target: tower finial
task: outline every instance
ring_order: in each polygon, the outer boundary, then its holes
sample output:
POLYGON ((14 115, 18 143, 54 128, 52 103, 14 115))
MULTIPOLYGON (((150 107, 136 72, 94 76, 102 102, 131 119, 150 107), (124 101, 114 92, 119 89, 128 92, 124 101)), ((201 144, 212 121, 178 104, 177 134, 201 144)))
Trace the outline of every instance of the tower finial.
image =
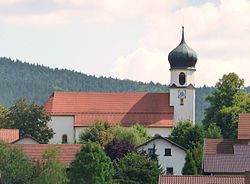
POLYGON ((184 43, 185 42, 184 33, 184 26, 182 26, 182 36, 181 43, 184 43))

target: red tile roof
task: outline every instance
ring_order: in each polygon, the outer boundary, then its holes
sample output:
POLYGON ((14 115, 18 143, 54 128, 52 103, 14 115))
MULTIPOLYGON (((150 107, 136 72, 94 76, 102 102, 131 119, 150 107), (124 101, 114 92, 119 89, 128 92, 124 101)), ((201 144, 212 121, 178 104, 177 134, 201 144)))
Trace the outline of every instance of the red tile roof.
POLYGON ((19 139, 19 130, 17 129, 0 129, 0 140, 5 141, 5 142, 10 143, 19 139))
POLYGON ((245 176, 160 176, 159 179, 159 184, 245 184, 245 176))
POLYGON ((238 144, 247 144, 247 142, 245 141, 240 141, 236 139, 205 139, 204 142, 204 153, 205 155, 212 154, 233 154, 233 145, 238 144))
POLYGON ((101 120, 106 121, 110 123, 120 123, 124 126, 129 126, 133 123, 140 123, 146 126, 155 127, 173 127, 173 121, 174 109, 170 105, 170 98, 169 93, 147 93, 137 92, 133 93, 125 92, 55 92, 45 105, 45 110, 48 114, 56 116, 63 115, 71 115, 75 117, 75 126, 88 126, 92 124, 97 120, 101 120))
POLYGON ((21 147, 21 148, 25 154, 26 153, 30 159, 35 160, 40 160, 45 150, 55 147, 58 148, 59 152, 60 163, 67 164, 67 165, 71 163, 74 159, 77 152, 80 151, 80 150, 82 146, 81 144, 21 144, 19 145, 12 145, 14 146, 21 147))
POLYGON ((241 113, 243 114, 239 114, 238 129, 238 139, 246 139, 250 140, 250 113, 241 113))

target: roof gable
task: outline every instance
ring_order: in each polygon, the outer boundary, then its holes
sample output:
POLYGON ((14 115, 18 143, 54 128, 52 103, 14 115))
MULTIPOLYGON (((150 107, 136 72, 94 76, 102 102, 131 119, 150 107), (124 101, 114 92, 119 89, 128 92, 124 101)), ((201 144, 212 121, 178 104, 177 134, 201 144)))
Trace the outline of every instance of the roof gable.
POLYGON ((4 141, 5 142, 10 143, 19 139, 19 130, 17 129, 0 129, 0 140, 4 141))
POLYGON ((155 135, 154 137, 142 144, 136 147, 139 148, 146 145, 151 142, 155 140, 160 139, 165 141, 181 149, 186 152, 186 149, 183 147, 174 142, 169 139, 165 137, 163 137, 159 135, 155 135))
POLYGON ((41 159, 43 154, 45 151, 46 150, 52 148, 57 148, 59 151, 59 158, 60 162, 67 165, 71 163, 75 158, 76 153, 78 153, 83 145, 79 144, 20 144, 18 145, 12 145, 15 146, 20 147, 25 154, 27 154, 30 159, 35 160, 39 160, 41 159))

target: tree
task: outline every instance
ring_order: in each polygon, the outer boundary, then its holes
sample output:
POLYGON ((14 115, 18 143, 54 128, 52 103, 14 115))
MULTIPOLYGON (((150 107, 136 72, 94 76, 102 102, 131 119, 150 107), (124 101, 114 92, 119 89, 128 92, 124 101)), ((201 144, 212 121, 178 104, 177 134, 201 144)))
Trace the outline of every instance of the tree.
POLYGON ((105 151, 108 156, 109 156, 112 161, 115 160, 122 158, 122 157, 131 152, 135 152, 136 151, 134 145, 133 145, 130 143, 126 141, 120 141, 114 140, 110 142, 105 146, 105 151))
POLYGON ((68 179, 66 173, 66 169, 59 161, 59 156, 58 149, 49 149, 44 152, 44 153, 41 161, 36 161, 35 164, 35 176, 32 182, 30 183, 41 184, 64 184, 68 183, 68 179))
POLYGON ((106 122, 100 121, 96 121, 94 125, 87 128, 86 129, 85 131, 80 134, 79 138, 79 142, 84 143, 88 142, 89 141, 96 142, 94 143, 99 143, 100 145, 104 145, 113 140, 113 135, 111 130, 111 126, 106 122))
POLYGON ((110 159, 105 153, 101 146, 99 144, 91 142, 87 142, 86 144, 80 151, 76 156, 75 160, 71 163, 70 167, 69 172, 70 183, 75 184, 86 184, 95 183, 102 184, 111 183, 114 172, 113 164, 112 163, 110 159))
POLYGON ((235 138, 237 134, 238 118, 238 113, 246 112, 250 110, 250 95, 242 90, 244 86, 244 80, 239 78, 237 74, 233 73, 229 73, 228 75, 223 75, 222 79, 221 79, 216 83, 214 92, 205 99, 210 103, 210 107, 205 110, 205 116, 203 122, 204 127, 207 129, 209 128, 210 124, 214 123, 221 129, 221 133, 224 138, 235 138))
POLYGON ((112 132, 114 136, 114 139, 118 141, 126 141, 135 146, 137 146, 143 143, 150 138, 150 137, 146 130, 142 125, 136 124, 131 127, 130 128, 118 126, 113 127, 112 132))
POLYGON ((3 125, 6 120, 6 118, 8 111, 4 106, 0 105, 0 127, 1 129, 3 125))
POLYGON ((22 184, 26 183, 31 179, 33 172, 33 166, 29 159, 28 158, 19 148, 15 147, 12 145, 8 145, 2 142, 0 142, 0 170, 2 182, 5 184, 22 184))
POLYGON ((155 143, 153 146, 153 150, 151 155, 149 155, 150 159, 153 160, 154 160, 158 162, 158 156, 160 156, 156 154, 157 149, 156 148, 155 143))
POLYGON ((158 183, 158 178, 161 173, 162 175, 162 171, 159 166, 157 161, 149 159, 148 157, 141 155, 137 153, 130 153, 116 162, 115 163, 115 167, 116 173, 114 179, 117 183, 130 184, 134 183, 135 184, 142 184, 147 183, 154 184, 158 183))
POLYGON ((187 149, 193 148, 197 143, 199 143, 203 144, 203 141, 205 136, 205 132, 202 126, 195 124, 194 126, 191 121, 187 120, 189 121, 181 121, 176 125, 172 131, 170 137, 169 135, 169 139, 173 141, 178 144, 187 149))
POLYGON ((206 138, 212 138, 217 139, 222 138, 221 131, 221 130, 215 123, 211 123, 208 128, 206 132, 206 138))
POLYGON ((30 135, 43 143, 48 143, 48 142, 53 136, 53 130, 46 125, 50 121, 50 117, 44 112, 43 106, 39 106, 34 103, 29 104, 24 100, 18 100, 14 102, 13 106, 10 107, 8 112, 6 116, 6 121, 1 125, 5 128, 19 129, 21 137, 26 135, 30 135))
POLYGON ((192 155, 192 157, 194 160, 196 168, 198 174, 202 174, 202 167, 203 151, 203 144, 199 143, 195 144, 197 145, 193 145, 195 146, 187 151, 190 151, 192 155))
POLYGON ((186 157, 185 158, 185 162, 184 166, 182 170, 182 174, 185 175, 197 175, 197 170, 194 159, 193 158, 191 151, 187 151, 186 157))

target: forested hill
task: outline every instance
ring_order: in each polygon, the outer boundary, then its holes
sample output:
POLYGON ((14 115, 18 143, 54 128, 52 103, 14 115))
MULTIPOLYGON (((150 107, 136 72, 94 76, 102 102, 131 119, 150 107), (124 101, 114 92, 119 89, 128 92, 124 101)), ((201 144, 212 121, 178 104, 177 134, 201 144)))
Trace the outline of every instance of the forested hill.
MULTIPOLYGON (((0 58, 0 103, 6 106, 10 106, 15 99, 23 98, 29 101, 33 101, 39 104, 43 104, 54 91, 97 91, 120 92, 167 92, 169 89, 167 85, 164 85, 152 83, 135 82, 130 80, 122 80, 111 78, 91 76, 74 71, 63 69, 53 69, 44 66, 25 63, 18 60, 14 61, 8 58, 0 58)), ((196 92, 196 120, 201 121, 204 108, 208 106, 204 99, 213 89, 209 87, 204 87, 202 88, 198 88, 196 92)))

